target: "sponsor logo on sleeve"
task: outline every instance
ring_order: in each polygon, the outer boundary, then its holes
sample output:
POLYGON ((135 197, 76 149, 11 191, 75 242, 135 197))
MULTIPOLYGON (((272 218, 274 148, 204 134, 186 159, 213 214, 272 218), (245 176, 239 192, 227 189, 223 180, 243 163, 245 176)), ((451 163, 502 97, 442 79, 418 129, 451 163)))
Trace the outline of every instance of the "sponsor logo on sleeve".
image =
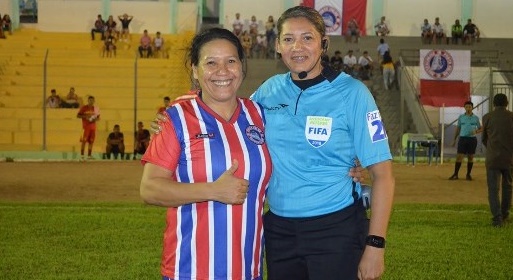
POLYGON ((368 131, 371 138, 372 143, 373 143, 387 139, 387 135, 378 109, 374 111, 369 112, 366 114, 368 131))

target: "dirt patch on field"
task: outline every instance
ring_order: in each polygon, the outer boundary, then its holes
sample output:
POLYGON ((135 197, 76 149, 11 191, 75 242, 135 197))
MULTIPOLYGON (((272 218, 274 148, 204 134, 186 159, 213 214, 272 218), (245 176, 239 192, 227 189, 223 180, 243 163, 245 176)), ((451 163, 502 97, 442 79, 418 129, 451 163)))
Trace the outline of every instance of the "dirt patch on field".
MULTIPOLYGON (((139 161, 96 161, 92 162, 6 162, 0 163, 0 201, 41 202, 140 202, 139 193, 139 185, 143 168, 139 161)), ((429 166, 424 163, 419 163, 414 167, 408 165, 396 163, 393 168, 396 180, 395 203, 436 203, 459 204, 487 204, 486 170, 483 163, 476 163, 472 173, 474 180, 470 181, 463 180, 466 170, 466 162, 460 171, 460 180, 454 181, 447 180, 454 170, 454 164, 450 163, 429 166)), ((370 178, 366 175, 366 182, 370 182, 370 178)))

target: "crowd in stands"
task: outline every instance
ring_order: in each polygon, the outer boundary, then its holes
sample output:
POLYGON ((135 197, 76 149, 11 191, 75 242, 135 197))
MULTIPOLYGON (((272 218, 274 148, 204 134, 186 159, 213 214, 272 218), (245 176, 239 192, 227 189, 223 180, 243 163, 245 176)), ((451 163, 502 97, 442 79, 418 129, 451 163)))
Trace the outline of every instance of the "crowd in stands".
POLYGON ((51 95, 47 98, 46 103, 46 107, 49 108, 78 108, 82 105, 82 101, 80 97, 75 93, 75 91, 74 87, 70 87, 69 91, 66 96, 65 98, 61 98, 57 93, 56 89, 52 89, 51 91, 51 95))
POLYGON ((263 25, 257 21, 257 17, 253 15, 250 20, 242 20, 240 13, 236 13, 235 18, 232 22, 232 32, 240 39, 247 58, 275 58, 275 51, 274 49, 276 37, 276 24, 272 15, 268 17, 267 21, 263 25))
POLYGON ((471 19, 468 19, 467 24, 464 26, 461 25, 459 20, 457 18, 454 23, 451 27, 451 41, 447 36, 446 32, 445 32, 443 27, 440 23, 439 17, 436 17, 433 25, 430 24, 428 19, 424 19, 423 25, 422 23, 421 28, 421 37, 422 43, 427 44, 440 44, 444 42, 456 44, 460 41, 464 44, 471 44, 475 41, 479 41, 480 32, 477 26, 473 23, 471 19))
MULTIPOLYGON (((102 17, 102 15, 98 15, 91 30, 91 39, 95 41, 95 34, 99 33, 101 35, 101 39, 104 43, 102 47, 102 57, 116 57, 117 42, 125 42, 127 43, 131 41, 130 30, 129 25, 133 18, 134 17, 125 13, 117 17, 121 24, 121 28, 119 28, 117 23, 111 14, 106 21, 102 17)), ((159 31, 157 31, 154 38, 149 35, 148 30, 144 30, 143 34, 139 40, 139 45, 137 48, 140 58, 158 57, 167 58, 168 56, 164 43, 164 39, 159 31)))

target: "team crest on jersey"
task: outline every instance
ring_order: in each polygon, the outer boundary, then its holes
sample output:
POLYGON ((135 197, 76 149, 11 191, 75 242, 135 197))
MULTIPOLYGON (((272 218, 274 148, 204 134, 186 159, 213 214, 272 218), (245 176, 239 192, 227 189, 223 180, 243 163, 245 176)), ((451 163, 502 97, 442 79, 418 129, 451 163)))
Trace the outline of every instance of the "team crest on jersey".
POLYGON ((318 148, 324 145, 329 139, 331 135, 332 127, 332 118, 328 117, 316 116, 307 116, 305 128, 305 134, 306 138, 310 145, 314 147, 314 148, 318 148))
POLYGON ((381 118, 380 113, 378 110, 374 110, 376 111, 367 112, 366 116, 368 129, 371 139, 372 143, 378 142, 387 139, 387 135, 381 118))
POLYGON ((249 125, 245 130, 246 136, 247 136, 249 140, 258 145, 260 145, 264 144, 265 140, 265 136, 263 130, 258 127, 254 125, 249 125))
POLYGON ((319 13, 323 18, 326 28, 327 33, 331 33, 337 31, 341 26, 341 15, 340 11, 336 8, 332 6, 323 6, 319 11, 319 13))
POLYGON ((431 50, 424 58, 423 65, 425 70, 428 75, 432 77, 437 79, 442 78, 446 78, 452 73, 454 65, 454 61, 452 57, 449 52, 442 50, 431 50))

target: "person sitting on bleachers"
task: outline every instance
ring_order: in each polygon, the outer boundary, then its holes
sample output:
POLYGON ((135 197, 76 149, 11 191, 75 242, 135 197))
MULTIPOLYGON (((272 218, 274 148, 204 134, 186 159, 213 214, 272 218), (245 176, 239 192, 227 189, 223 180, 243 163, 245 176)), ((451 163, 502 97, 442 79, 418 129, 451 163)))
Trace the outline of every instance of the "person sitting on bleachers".
POLYGON ((150 137, 151 137, 149 130, 145 129, 144 130, 143 122, 139 121, 137 125, 138 129, 135 133, 135 142, 134 147, 133 160, 137 160, 137 154, 141 154, 142 155, 145 153, 150 141, 150 137))
POLYGON ((385 21, 386 20, 385 16, 382 16, 380 22, 378 23, 374 26, 376 35, 377 36, 383 37, 388 35, 390 32, 390 31, 385 21))
POLYGON ((114 20, 112 15, 110 15, 105 23, 105 27, 106 31, 110 32, 110 34, 116 38, 116 41, 119 37, 119 31, 117 28, 117 22, 114 20))
POLYGON ((164 43, 164 39, 159 31, 157 31, 156 34, 155 38, 153 38, 152 45, 154 56, 157 57, 159 56, 163 58, 168 58, 167 53, 165 49, 164 43))
POLYGON ((141 58, 145 58, 144 57, 148 58, 152 56, 152 48, 151 44, 152 40, 150 36, 148 35, 148 31, 144 29, 142 37, 140 39, 140 44, 138 50, 141 58), (145 57, 144 52, 146 52, 146 56, 145 57))
POLYGON ((330 64, 335 70, 339 71, 342 69, 343 63, 343 59, 341 56, 341 52, 338 50, 337 49, 334 53, 334 57, 333 55, 330 59, 330 64))
POLYGON ((435 44, 441 44, 439 43, 445 42, 446 38, 445 31, 444 33, 443 26, 440 24, 438 16, 435 18, 435 22, 432 27, 433 33, 433 40, 435 44))
POLYGON ((92 40, 95 40, 95 33, 101 33, 101 40, 104 40, 105 24, 105 22, 100 14, 99 15, 98 13, 97 18, 94 23, 94 27, 91 30, 91 36, 92 40))
POLYGON ((102 51, 102 57, 112 57, 112 56, 116 57, 116 48, 117 50, 116 43, 116 39, 114 35, 109 31, 106 31, 105 33, 104 44, 102 51))
POLYGON ((126 13, 121 16, 117 16, 120 21, 122 26, 121 29, 120 37, 119 39, 124 41, 127 42, 129 41, 130 37, 129 25, 133 18, 133 16, 130 16, 126 13))
POLYGON ((9 15, 8 14, 4 14, 1 21, 1 27, 3 31, 4 32, 8 32, 11 36, 12 34, 12 21, 9 15))
POLYGON ((358 43, 360 35, 360 32, 358 24, 355 18, 350 19, 347 24, 346 38, 346 42, 352 42, 352 38, 354 37, 355 39, 355 43, 358 43))
POLYGON ((0 13, 0 39, 6 39, 3 29, 2 27, 1 29, 2 23, 2 17, 0 13))
POLYGON ((468 21, 466 25, 464 26, 463 31, 464 40, 467 44, 471 44, 475 38, 479 43, 480 33, 480 32, 477 26, 473 23, 472 23, 471 19, 468 19, 468 21))
POLYGON ((256 38, 256 43, 253 48, 252 51, 254 55, 254 57, 259 58, 266 58, 267 54, 267 40, 265 36, 265 34, 259 34, 256 38))
POLYGON ((242 33, 241 37, 240 35, 240 40, 245 52, 245 54, 247 58, 252 58, 251 55, 252 51, 251 50, 253 45, 253 41, 252 38, 247 30, 244 30, 242 33))
POLYGON ((61 101, 61 108, 79 108, 80 104, 80 101, 78 96, 75 92, 75 91, 74 87, 70 87, 70 89, 68 93, 63 101, 61 101))
POLYGON ((455 44, 457 44, 459 39, 463 40, 463 27, 458 19, 456 19, 454 25, 452 25, 451 30, 452 43, 455 44))
POLYGON ((47 99, 46 106, 49 108, 59 108, 61 107, 61 103, 62 101, 59 95, 57 95, 56 90, 57 89, 52 89, 51 92, 51 97, 50 95, 47 99))
POLYGON ((421 35, 422 43, 425 44, 430 44, 432 40, 433 35, 432 28, 431 24, 429 24, 428 19, 424 19, 424 21, 422 25, 421 26, 421 35))
POLYGON ((353 50, 349 50, 347 54, 344 56, 343 61, 343 71, 348 74, 351 76, 355 65, 357 64, 357 60, 356 56, 353 55, 353 50))
POLYGON ((110 159, 112 154, 114 155, 114 159, 117 159, 119 154, 121 155, 121 159, 123 159, 125 153, 124 136, 122 132, 120 132, 120 126, 117 124, 115 124, 113 130, 109 135, 107 139, 106 151, 106 155, 107 159, 110 159))
POLYGON ((374 64, 373 60, 368 53, 368 51, 364 51, 362 56, 360 56, 358 60, 358 64, 362 67, 362 71, 366 72, 367 76, 371 77, 374 68, 374 64))

